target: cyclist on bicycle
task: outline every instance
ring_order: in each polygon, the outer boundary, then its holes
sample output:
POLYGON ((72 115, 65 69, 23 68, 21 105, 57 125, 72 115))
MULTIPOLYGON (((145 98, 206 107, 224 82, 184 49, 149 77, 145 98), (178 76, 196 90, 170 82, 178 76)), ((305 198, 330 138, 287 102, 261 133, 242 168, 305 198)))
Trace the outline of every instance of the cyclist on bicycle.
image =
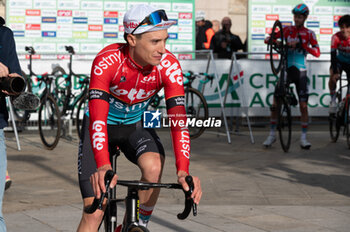
MULTIPOLYGON (((112 170, 110 156, 114 154, 117 146, 121 149, 128 159, 139 167, 141 171, 141 180, 148 182, 160 182, 165 157, 162 143, 153 128, 142 128, 142 116, 152 98, 160 89, 164 87, 168 115, 173 115, 172 120, 186 120, 186 114, 184 104, 184 91, 181 67, 175 56, 165 49, 165 44, 168 37, 167 29, 176 22, 169 21, 164 10, 158 10, 148 5, 141 4, 133 7, 126 12, 124 18, 124 37, 127 42, 126 44, 111 44, 98 53, 92 64, 91 77, 89 91, 89 106, 84 119, 79 150, 78 168, 80 189, 82 194, 84 206, 91 205, 94 197, 100 198, 102 192, 106 191, 104 184, 104 176, 107 170, 112 170)), ((176 160, 178 182, 188 191, 189 188, 185 181, 185 177, 189 174, 189 165, 190 143, 188 129, 180 123, 171 128, 172 141, 176 160)), ((140 204, 140 225, 146 226, 157 200, 159 193, 159 189, 152 189, 139 192, 140 204)), ((89 215, 84 212, 77 231, 96 231, 103 217, 103 213, 100 209, 89 215)), ((195 203, 199 203, 202 194, 200 182, 198 177, 193 177, 194 189, 192 196, 195 203)), ((117 179, 116 175, 112 180, 111 187, 115 186, 117 179)))
MULTIPOLYGON (((287 26, 283 28, 283 34, 289 47, 287 57, 288 64, 287 65, 287 77, 290 83, 295 83, 299 100, 299 104, 301 115, 301 121, 302 131, 300 141, 301 148, 308 149, 311 147, 311 143, 307 141, 306 136, 308 125, 308 110, 307 106, 308 98, 308 86, 306 64, 306 55, 309 53, 316 57, 320 57, 320 50, 314 32, 304 27, 304 25, 309 13, 308 7, 304 4, 298 4, 292 11, 294 18, 294 26, 287 26)), ((277 116, 275 98, 271 108, 270 133, 266 140, 262 143, 266 147, 271 146, 276 140, 275 132, 277 121, 277 116)), ((265 39, 265 43, 268 43, 269 37, 265 39)))
POLYGON ((329 110, 331 114, 336 112, 336 101, 335 103, 336 95, 336 82, 340 77, 343 71, 345 71, 347 76, 348 81, 350 81, 350 15, 348 14, 341 17, 338 22, 339 27, 341 31, 337 32, 332 36, 331 45, 331 57, 330 78, 328 84, 330 92, 331 98, 330 106, 329 110))

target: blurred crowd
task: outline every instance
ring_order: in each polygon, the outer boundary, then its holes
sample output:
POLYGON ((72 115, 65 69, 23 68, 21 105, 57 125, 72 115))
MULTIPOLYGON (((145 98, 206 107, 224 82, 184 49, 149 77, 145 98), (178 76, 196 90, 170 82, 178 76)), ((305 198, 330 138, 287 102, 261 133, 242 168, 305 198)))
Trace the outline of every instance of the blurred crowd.
MULTIPOLYGON (((246 40, 243 44, 239 36, 231 32, 232 22, 229 17, 225 17, 221 20, 221 24, 218 20, 206 20, 203 13, 199 12, 196 16, 196 50, 210 49, 213 50, 215 57, 221 59, 231 59, 233 52, 246 52, 246 40)), ((245 56, 241 55, 236 57, 239 59, 245 56)))

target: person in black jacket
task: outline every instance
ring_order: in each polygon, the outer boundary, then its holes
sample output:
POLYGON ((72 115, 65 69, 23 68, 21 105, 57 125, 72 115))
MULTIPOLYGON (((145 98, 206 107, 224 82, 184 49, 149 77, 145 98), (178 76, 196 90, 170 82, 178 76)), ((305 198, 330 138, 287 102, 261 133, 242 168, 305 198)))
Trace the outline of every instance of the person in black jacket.
POLYGON ((211 40, 215 33, 213 29, 212 28, 212 24, 209 20, 205 20, 203 17, 200 17, 196 18, 196 50, 209 49, 211 40))
MULTIPOLYGON (((16 51, 15 43, 12 31, 4 25, 6 21, 0 16, 0 78, 8 77, 20 77, 21 69, 18 59, 16 51)), ((8 125, 8 112, 6 106, 5 96, 11 94, 4 90, 0 90, 0 232, 6 231, 6 227, 4 219, 2 213, 2 205, 4 192, 5 188, 6 172, 7 163, 5 138, 3 129, 8 125)))
POLYGON ((231 19, 228 17, 224 17, 221 22, 222 26, 222 29, 217 32, 213 37, 210 45, 210 49, 213 49, 213 52, 218 55, 216 56, 219 58, 224 58, 231 59, 232 54, 233 52, 237 52, 239 50, 243 50, 243 45, 241 39, 230 31, 232 24, 231 19))

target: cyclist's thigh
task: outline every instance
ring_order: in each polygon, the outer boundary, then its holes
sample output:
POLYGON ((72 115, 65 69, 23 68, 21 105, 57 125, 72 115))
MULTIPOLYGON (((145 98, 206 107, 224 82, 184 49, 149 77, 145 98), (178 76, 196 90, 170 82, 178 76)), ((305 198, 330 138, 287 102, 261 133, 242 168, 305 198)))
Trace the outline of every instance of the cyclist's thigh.
POLYGON ((308 100, 309 93, 308 92, 308 81, 306 73, 306 70, 301 71, 294 66, 293 66, 289 68, 288 69, 287 71, 288 79, 295 84, 298 96, 300 102, 307 102, 308 100))
POLYGON ((344 70, 346 74, 348 82, 349 80, 350 82, 350 64, 345 63, 341 63, 340 74, 341 76, 341 71, 342 71, 344 70))
POLYGON ((160 155, 165 156, 165 154, 164 149, 160 140, 154 129, 146 129, 141 127, 137 127, 130 135, 128 138, 128 140, 124 142, 121 146, 121 148, 127 159, 136 164, 139 157, 143 154, 149 152, 159 153, 160 155))

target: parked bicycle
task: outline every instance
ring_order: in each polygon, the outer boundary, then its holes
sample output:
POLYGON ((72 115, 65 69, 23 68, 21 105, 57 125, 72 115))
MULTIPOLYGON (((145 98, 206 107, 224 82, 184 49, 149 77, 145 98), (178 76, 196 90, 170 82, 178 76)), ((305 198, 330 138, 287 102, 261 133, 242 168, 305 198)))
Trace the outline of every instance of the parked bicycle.
POLYGON ((340 82, 339 80, 340 84, 338 91, 336 93, 336 112, 334 113, 330 113, 329 118, 329 126, 330 134, 332 142, 337 142, 338 139, 340 134, 341 128, 342 126, 343 128, 343 134, 344 136, 345 134, 348 147, 350 150, 350 115, 349 117, 350 111, 350 105, 349 107, 350 101, 350 84, 348 81, 346 85, 342 85, 342 80, 349 80, 347 79, 341 79, 340 82), (343 88, 347 88, 345 95, 345 97, 343 97, 343 88))
POLYGON ((54 95, 56 95, 58 100, 58 104, 60 108, 61 115, 66 115, 70 113, 73 119, 73 112, 76 107, 78 102, 87 94, 87 89, 89 81, 87 80, 89 79, 88 75, 82 74, 76 74, 72 69, 72 64, 73 56, 75 53, 73 46, 65 46, 66 51, 69 53, 70 59, 68 65, 68 73, 67 75, 63 68, 59 66, 55 66, 51 74, 56 76, 56 85, 54 95), (73 79, 78 80, 78 87, 80 90, 78 94, 73 94, 73 79))
POLYGON ((80 132, 83 115, 84 110, 87 103, 87 99, 89 80, 89 76, 84 74, 76 74, 72 69, 72 64, 73 56, 75 53, 73 46, 65 46, 66 51, 69 53, 70 59, 68 66, 69 71, 67 75, 63 68, 59 66, 55 66, 52 71, 52 75, 56 76, 56 83, 55 88, 53 93, 57 100, 61 115, 61 116, 70 115, 70 118, 75 122, 77 131, 80 138, 80 132), (76 93, 73 92, 73 79, 77 80, 79 91, 76 93))
POLYGON ((275 90, 274 97, 276 101, 276 106, 278 115, 277 118, 277 128, 279 132, 279 137, 282 148, 285 152, 288 152, 291 142, 292 129, 292 125, 291 106, 297 105, 297 100, 290 87, 290 83, 287 77, 287 59, 288 49, 287 42, 283 34, 283 30, 281 22, 278 19, 273 26, 272 31, 268 45, 268 48, 270 52, 270 61, 271 69, 274 75, 279 76, 275 90))
MULTIPOLYGON (((117 227, 117 202, 125 202, 125 218, 122 227, 122 232, 150 232, 147 228, 138 224, 139 212, 139 205, 138 190, 147 190, 151 188, 183 189, 180 184, 170 183, 149 183, 138 181, 117 180, 117 185, 126 186, 128 189, 126 199, 117 199, 116 194, 117 186, 110 190, 109 186, 112 179, 115 174, 116 168, 116 159, 120 153, 119 149, 113 158, 113 171, 111 170, 107 171, 105 175, 105 185, 108 190, 107 192, 102 194, 100 199, 95 198, 92 205, 84 209, 85 212, 90 214, 94 213, 98 209, 102 209, 102 204, 105 198, 107 198, 107 206, 103 217, 104 231, 109 232, 115 232, 117 227)), ((193 181, 191 176, 187 176, 186 181, 190 188, 190 191, 184 191, 185 195, 185 208, 183 212, 178 214, 177 218, 181 220, 185 220, 193 209, 193 216, 197 216, 197 206, 191 197, 194 187, 193 181)))
POLYGON ((40 89, 44 83, 44 87, 40 95, 40 104, 38 112, 38 122, 39 132, 41 140, 46 148, 50 150, 54 149, 57 145, 59 141, 61 130, 61 120, 59 110, 55 99, 52 95, 52 85, 55 77, 46 73, 42 75, 38 75, 33 72, 32 67, 32 57, 35 53, 34 47, 27 47, 26 45, 25 49, 28 53, 30 62, 28 66, 29 71, 29 75, 27 77, 27 85, 32 82, 32 77, 35 77, 38 81, 38 86, 40 89))

